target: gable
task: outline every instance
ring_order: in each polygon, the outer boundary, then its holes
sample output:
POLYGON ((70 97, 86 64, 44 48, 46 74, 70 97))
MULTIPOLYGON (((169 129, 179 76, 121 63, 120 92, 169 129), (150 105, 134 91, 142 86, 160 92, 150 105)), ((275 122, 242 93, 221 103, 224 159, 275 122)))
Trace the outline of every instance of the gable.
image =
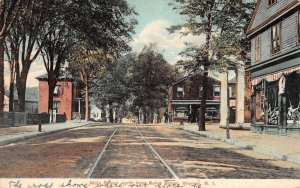
POLYGON ((278 0, 276 1, 278 2, 271 6, 268 5, 268 0, 258 0, 256 7, 253 13, 252 18, 249 25, 247 30, 247 34, 250 35, 256 32, 272 22, 278 19, 288 12, 294 8, 299 5, 299 0, 278 0))

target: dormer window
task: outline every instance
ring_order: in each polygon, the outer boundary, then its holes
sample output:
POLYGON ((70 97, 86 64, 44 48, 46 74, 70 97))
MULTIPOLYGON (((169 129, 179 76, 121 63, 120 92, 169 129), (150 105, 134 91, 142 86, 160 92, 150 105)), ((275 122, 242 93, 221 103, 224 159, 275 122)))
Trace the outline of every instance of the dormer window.
POLYGON ((268 0, 268 5, 271 6, 276 3, 277 3, 277 0, 268 0))
POLYGON ((183 97, 184 95, 184 88, 179 86, 177 88, 177 97, 183 97))
POLYGON ((271 52, 272 54, 276 53, 280 51, 281 39, 281 22, 271 27, 271 52))

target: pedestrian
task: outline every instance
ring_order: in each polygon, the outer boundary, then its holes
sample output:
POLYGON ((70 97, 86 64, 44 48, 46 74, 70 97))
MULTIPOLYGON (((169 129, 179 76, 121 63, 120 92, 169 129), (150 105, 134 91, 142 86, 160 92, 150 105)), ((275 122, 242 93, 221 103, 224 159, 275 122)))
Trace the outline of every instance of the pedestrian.
POLYGON ((165 123, 168 123, 168 112, 166 110, 164 113, 165 123))
POLYGON ((154 115, 154 119, 153 123, 156 124, 158 123, 158 115, 155 111, 154 115))
POLYGON ((171 112, 169 112, 168 117, 169 115, 168 120, 169 118, 169 123, 171 123, 173 118, 173 113, 171 112))

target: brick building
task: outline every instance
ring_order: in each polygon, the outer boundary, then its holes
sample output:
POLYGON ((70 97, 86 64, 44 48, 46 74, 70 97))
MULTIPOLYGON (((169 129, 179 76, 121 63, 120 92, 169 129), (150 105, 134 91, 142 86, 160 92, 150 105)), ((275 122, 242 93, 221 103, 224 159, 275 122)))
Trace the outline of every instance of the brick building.
MULTIPOLYGON (((53 110, 55 110, 57 114, 66 114, 66 119, 69 120, 74 119, 75 115, 77 118, 79 114, 83 117, 84 111, 84 103, 82 99, 81 93, 78 86, 78 83, 73 80, 75 79, 68 77, 60 77, 58 81, 54 91, 53 104, 53 110)), ((39 80, 39 94, 38 113, 48 113, 48 90, 47 74, 45 74, 35 78, 39 80)))
MULTIPOLYGON (((202 83, 202 74, 195 74, 193 75, 184 77, 178 80, 171 84, 169 88, 168 95, 168 112, 174 113, 174 121, 178 121, 182 120, 195 122, 197 117, 198 117, 197 112, 200 107, 201 101, 201 95, 203 90, 202 83)), ((220 81, 217 80, 211 77, 208 77, 208 89, 206 115, 208 119, 219 120, 220 93, 220 81)))

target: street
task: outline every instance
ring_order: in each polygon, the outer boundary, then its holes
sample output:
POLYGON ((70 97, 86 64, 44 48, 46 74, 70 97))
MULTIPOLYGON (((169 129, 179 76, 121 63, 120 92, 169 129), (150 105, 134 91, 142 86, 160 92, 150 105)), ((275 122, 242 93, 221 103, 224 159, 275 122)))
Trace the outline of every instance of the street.
POLYGON ((262 179, 266 178, 275 179, 296 179, 300 178, 300 165, 284 161, 281 161, 253 151, 241 148, 222 142, 206 138, 166 125, 140 125, 126 124, 122 125, 99 126, 97 125, 83 127, 31 139, 0 147, 0 177, 13 178, 87 178, 89 173, 91 178, 155 178, 159 179, 184 178, 211 178, 262 179))

